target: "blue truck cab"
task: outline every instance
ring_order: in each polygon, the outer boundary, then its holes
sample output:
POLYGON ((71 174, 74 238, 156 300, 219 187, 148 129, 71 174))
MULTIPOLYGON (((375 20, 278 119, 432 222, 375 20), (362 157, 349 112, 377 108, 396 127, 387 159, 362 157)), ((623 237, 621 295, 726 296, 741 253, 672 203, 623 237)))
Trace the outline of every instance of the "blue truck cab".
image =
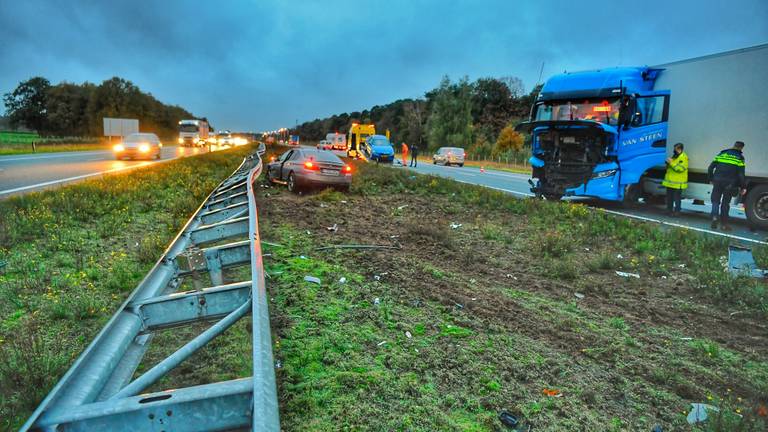
POLYGON ((537 180, 533 185, 532 192, 550 199, 559 199, 563 196, 584 196, 615 201, 636 200, 640 194, 640 178, 654 167, 663 166, 666 156, 667 127, 670 92, 666 90, 654 90, 654 83, 661 70, 647 67, 619 67, 590 71, 558 74, 545 83, 532 109, 530 121, 518 125, 516 130, 530 133, 532 138, 532 177, 537 180))

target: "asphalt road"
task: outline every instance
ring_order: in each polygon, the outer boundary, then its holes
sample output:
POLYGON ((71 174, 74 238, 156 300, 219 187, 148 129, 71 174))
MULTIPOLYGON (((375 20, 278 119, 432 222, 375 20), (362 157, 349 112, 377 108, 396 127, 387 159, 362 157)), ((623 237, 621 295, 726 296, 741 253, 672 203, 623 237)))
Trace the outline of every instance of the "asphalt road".
MULTIPOLYGON (((676 218, 667 216, 665 207, 642 204, 637 208, 627 209, 615 203, 596 200, 579 199, 589 205, 622 216, 670 226, 682 227, 712 235, 725 236, 729 238, 747 243, 757 243, 767 244, 768 233, 764 231, 753 231, 748 227, 743 208, 731 208, 731 215, 733 231, 726 233, 722 231, 710 229, 709 205, 695 205, 688 201, 683 201, 681 216, 676 218)), ((491 170, 481 172, 479 168, 469 167, 444 166, 420 163, 414 170, 421 173, 437 175, 454 179, 461 182, 481 185, 523 197, 533 196, 528 183, 529 175, 491 170)), ((395 163, 395 167, 400 167, 399 163, 395 163)))
MULTIPOLYGON (((192 148, 172 146, 165 146, 162 150, 162 158, 158 160, 145 161, 139 160, 116 160, 111 150, 84 151, 30 154, 0 156, 0 199, 13 195, 49 188, 95 176, 133 169, 183 157, 195 155, 207 152, 207 148, 192 148)), ((214 145, 213 151, 218 150, 214 145)))

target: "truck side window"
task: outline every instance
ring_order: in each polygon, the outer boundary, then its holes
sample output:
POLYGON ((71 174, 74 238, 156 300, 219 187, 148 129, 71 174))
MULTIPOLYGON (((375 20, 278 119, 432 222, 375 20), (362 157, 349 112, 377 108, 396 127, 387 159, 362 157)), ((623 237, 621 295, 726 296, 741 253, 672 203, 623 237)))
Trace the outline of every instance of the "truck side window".
POLYGON ((665 96, 649 96, 645 97, 638 97, 636 100, 636 113, 633 119, 633 126, 640 126, 658 123, 664 121, 665 96))

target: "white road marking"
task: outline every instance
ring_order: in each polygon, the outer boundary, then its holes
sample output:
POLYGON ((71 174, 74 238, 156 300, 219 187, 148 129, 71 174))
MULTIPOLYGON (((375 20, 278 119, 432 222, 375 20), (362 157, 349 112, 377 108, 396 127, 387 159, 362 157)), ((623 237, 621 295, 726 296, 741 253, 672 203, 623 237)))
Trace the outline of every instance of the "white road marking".
POLYGON ((169 159, 164 159, 157 161, 149 161, 134 165, 97 172, 61 179, 26 186, 0 191, 0 195, 4 195, 43 187, 57 184, 64 183, 96 176, 112 173, 150 166, 154 164, 172 161, 177 158, 171 158, 169 159))

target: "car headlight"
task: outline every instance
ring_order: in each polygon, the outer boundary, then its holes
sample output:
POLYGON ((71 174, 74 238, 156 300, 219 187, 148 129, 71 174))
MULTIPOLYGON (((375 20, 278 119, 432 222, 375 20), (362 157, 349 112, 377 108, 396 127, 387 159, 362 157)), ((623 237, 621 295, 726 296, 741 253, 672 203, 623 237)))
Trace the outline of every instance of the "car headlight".
POLYGON ((617 169, 612 169, 610 170, 602 171, 595 173, 592 175, 592 179, 599 179, 609 177, 614 175, 617 171, 617 169))
POLYGON ((120 152, 124 151, 125 148, 124 147, 122 144, 117 144, 113 146, 113 150, 116 152, 120 152))
POLYGON ((183 144, 184 140, 184 139, 180 137, 179 139, 178 137, 178 142, 179 144, 183 144))
POLYGON ((149 145, 147 144, 141 144, 139 147, 139 151, 145 153, 149 151, 150 149, 149 145))

